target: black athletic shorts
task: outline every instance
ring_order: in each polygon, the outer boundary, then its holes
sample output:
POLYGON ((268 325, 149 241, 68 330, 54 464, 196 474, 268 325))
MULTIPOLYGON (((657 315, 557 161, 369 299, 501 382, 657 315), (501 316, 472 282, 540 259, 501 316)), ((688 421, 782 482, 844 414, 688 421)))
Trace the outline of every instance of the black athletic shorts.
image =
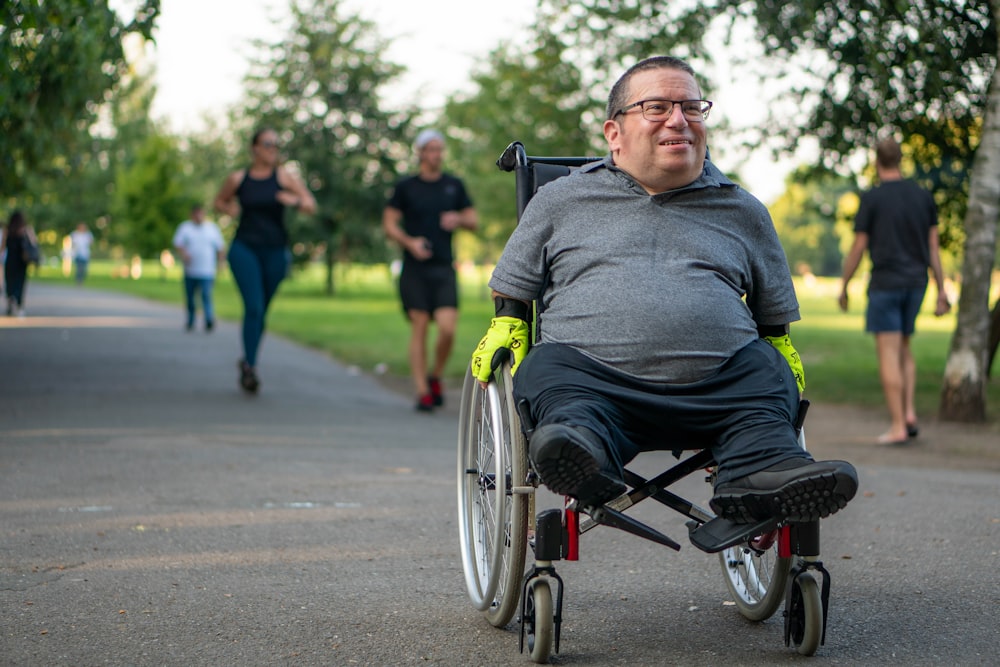
POLYGON ((404 312, 416 310, 432 313, 438 308, 449 307, 458 308, 457 276, 453 265, 449 263, 404 262, 399 281, 399 289, 404 312))

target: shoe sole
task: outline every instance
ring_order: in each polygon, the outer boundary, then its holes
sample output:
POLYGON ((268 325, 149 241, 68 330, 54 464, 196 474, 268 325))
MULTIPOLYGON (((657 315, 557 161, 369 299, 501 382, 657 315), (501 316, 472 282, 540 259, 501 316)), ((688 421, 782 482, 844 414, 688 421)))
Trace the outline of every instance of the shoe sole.
POLYGON ((626 489, 624 483, 601 470, 597 461, 585 448, 570 440, 548 442, 537 454, 537 460, 532 461, 545 486, 555 493, 575 497, 585 504, 600 505, 622 494, 626 489))
POLYGON ((237 364, 241 374, 240 381, 241 388, 246 392, 252 394, 256 394, 259 389, 259 380, 252 371, 245 368, 242 363, 237 364))
POLYGON ((792 523, 812 522, 827 517, 845 507, 857 491, 857 481, 849 475, 833 472, 828 472, 791 481, 776 490, 766 491, 751 489, 727 488, 724 493, 718 494, 710 500, 710 505, 717 515, 738 523, 750 523, 769 518, 774 518, 792 523))

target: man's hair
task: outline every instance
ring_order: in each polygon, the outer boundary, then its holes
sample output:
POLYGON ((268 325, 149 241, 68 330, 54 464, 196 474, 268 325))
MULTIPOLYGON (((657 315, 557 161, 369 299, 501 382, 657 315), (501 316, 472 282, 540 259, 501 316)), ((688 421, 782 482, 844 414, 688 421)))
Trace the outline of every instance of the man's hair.
POLYGON ((894 168, 899 167, 902 159, 902 154, 901 147, 895 139, 891 138, 886 138, 877 142, 876 147, 876 160, 878 165, 884 168, 894 168))
POLYGON ((696 74, 693 68, 686 62, 678 58, 670 56, 655 56, 643 60, 630 67, 618 80, 611 89, 608 99, 605 119, 612 120, 617 112, 628 103, 630 93, 629 86, 632 76, 639 72, 658 69, 675 69, 683 71, 696 78, 696 74))

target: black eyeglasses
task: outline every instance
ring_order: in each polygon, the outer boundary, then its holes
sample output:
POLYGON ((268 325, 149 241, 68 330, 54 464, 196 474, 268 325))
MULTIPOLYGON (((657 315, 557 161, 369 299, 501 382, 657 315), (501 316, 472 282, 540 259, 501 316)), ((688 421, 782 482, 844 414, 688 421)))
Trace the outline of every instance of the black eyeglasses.
POLYGON ((684 118, 691 122, 702 122, 706 120, 714 103, 708 100, 683 100, 651 99, 649 100, 642 100, 626 106, 618 110, 614 115, 624 114, 634 108, 639 108, 644 118, 652 122, 663 122, 671 116, 675 105, 679 105, 684 118))
POLYGON ((264 148, 280 148, 279 144, 275 141, 261 141, 257 144, 264 148))

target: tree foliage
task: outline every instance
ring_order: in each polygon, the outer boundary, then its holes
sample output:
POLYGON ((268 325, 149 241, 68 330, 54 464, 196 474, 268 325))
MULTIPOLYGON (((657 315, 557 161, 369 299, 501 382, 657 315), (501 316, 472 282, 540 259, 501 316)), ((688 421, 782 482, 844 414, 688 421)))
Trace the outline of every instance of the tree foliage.
POLYGON ((41 231, 40 239, 49 252, 57 252, 62 239, 80 222, 86 222, 96 237, 95 253, 99 254, 111 243, 119 243, 132 237, 126 228, 128 218, 123 218, 115 225, 110 225, 115 197, 116 181, 135 159, 139 148, 151 134, 159 132, 148 116, 155 93, 151 75, 128 73, 115 87, 102 107, 100 123, 77 129, 78 137, 68 144, 64 153, 51 157, 45 169, 38 169, 26 175, 24 192, 18 197, 18 205, 31 212, 37 230, 41 231))
MULTIPOLYGON (((854 193, 854 183, 846 177, 830 172, 821 175, 812 170, 801 168, 789 174, 786 180, 786 190, 770 208, 775 226, 793 271, 802 274, 809 273, 825 276, 840 276, 842 258, 839 232, 845 228, 850 229, 850 221, 845 219, 849 211, 841 205, 843 199, 854 193)), ((857 207, 855 202, 851 215, 857 207)))
POLYGON ((600 103, 592 99, 583 88, 581 71, 574 63, 563 57, 564 47, 547 30, 537 32, 527 53, 511 47, 500 47, 491 53, 481 70, 472 77, 477 90, 474 94, 450 98, 443 113, 443 123, 453 140, 449 144, 449 163, 457 166, 474 196, 481 223, 478 237, 482 242, 480 259, 495 259, 516 223, 513 175, 499 171, 495 161, 511 141, 522 141, 530 155, 578 155, 603 154, 607 147, 598 145, 600 120, 596 113, 600 103))
POLYGON ((143 257, 157 257, 162 250, 170 248, 173 233, 179 222, 185 219, 194 200, 184 175, 184 160, 175 140, 167 135, 150 134, 139 147, 132 161, 117 173, 113 213, 113 226, 116 240, 126 249, 143 257))
POLYGON ((565 25, 567 44, 578 50, 577 57, 607 70, 610 63, 623 65, 650 54, 669 53, 707 62, 714 60, 709 37, 721 34, 731 47, 738 28, 751 27, 759 49, 728 49, 727 53, 747 53, 745 60, 733 56, 732 70, 759 74, 762 91, 771 80, 784 83, 784 92, 773 99, 757 99, 773 112, 751 141, 789 151, 808 138, 819 146, 819 168, 846 172, 850 159, 869 149, 879 135, 891 133, 926 150, 915 156, 920 180, 930 184, 946 220, 964 220, 963 286, 957 327, 943 385, 942 417, 978 421, 985 417, 985 365, 987 350, 989 276, 996 254, 997 212, 1000 201, 1000 123, 995 118, 1000 106, 1000 90, 991 90, 998 57, 997 27, 1000 9, 986 0, 914 0, 888 3, 875 0, 804 0, 795 4, 770 0, 716 0, 710 3, 627 0, 547 0, 548 23, 565 25))
POLYGON ((292 25, 287 35, 275 44, 259 44, 263 55, 256 59, 246 82, 249 101, 246 114, 258 126, 273 126, 282 138, 287 156, 294 159, 318 203, 318 213, 310 221, 298 218, 290 232, 299 255, 310 255, 323 248, 330 269, 328 285, 332 291, 332 267, 335 258, 384 259, 386 248, 380 225, 386 192, 396 177, 396 167, 409 151, 405 143, 411 112, 384 109, 379 99, 378 90, 398 76, 404 68, 381 59, 387 47, 370 22, 341 11, 340 1, 297 1, 291 7, 292 25))
POLYGON ((94 120, 98 106, 117 83, 126 65, 121 40, 132 31, 149 37, 159 10, 159 0, 145 0, 138 8, 132 21, 126 25, 108 5, 107 0, 10 0, 0 4, 0 161, 0 191, 12 196, 21 192, 29 175, 52 168, 55 159, 69 160, 84 128, 94 120))

